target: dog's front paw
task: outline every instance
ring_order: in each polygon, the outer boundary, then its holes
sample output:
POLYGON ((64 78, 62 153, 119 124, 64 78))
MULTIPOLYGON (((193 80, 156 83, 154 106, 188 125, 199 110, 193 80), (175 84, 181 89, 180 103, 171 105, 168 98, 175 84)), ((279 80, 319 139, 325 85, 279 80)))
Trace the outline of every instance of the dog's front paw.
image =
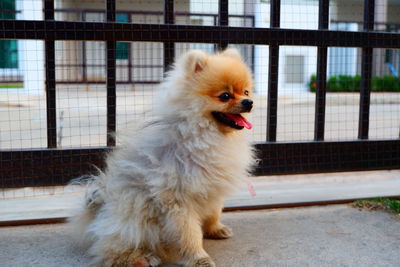
POLYGON ((184 266, 187 267, 216 267, 215 263, 213 261, 210 257, 207 257, 198 259, 192 261, 186 265, 184 266))
POLYGON ((149 267, 151 266, 150 263, 149 259, 148 259, 145 257, 139 257, 131 261, 131 262, 129 267, 149 267))
POLYGON ((140 257, 138 257, 131 261, 130 266, 128 267, 152 267, 159 266, 160 262, 160 261, 158 258, 151 256, 146 257, 142 256, 140 257))
POLYGON ((208 230, 210 231, 205 232, 205 237, 213 239, 226 239, 232 236, 233 234, 232 230, 228 227, 224 225, 221 226, 221 227, 214 229, 208 230))

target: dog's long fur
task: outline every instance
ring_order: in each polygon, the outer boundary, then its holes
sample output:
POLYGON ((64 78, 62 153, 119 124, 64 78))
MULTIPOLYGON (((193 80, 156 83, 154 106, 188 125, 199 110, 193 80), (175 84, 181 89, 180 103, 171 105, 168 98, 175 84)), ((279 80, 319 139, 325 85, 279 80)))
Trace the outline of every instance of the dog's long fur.
MULTIPOLYGON (((119 137, 121 145, 107 157, 107 169, 89 181, 84 210, 72 220, 79 223, 85 236, 90 242, 89 252, 93 257, 95 266, 155 266, 161 263, 174 262, 189 266, 215 266, 202 246, 203 235, 213 238, 228 238, 231 234, 231 230, 219 222, 224 197, 229 194, 238 182, 247 176, 253 161, 252 147, 248 143, 243 130, 236 130, 223 125, 215 120, 210 113, 216 109, 227 111, 237 109, 237 103, 220 103, 214 95, 228 86, 233 90, 246 89, 251 91, 251 75, 249 69, 245 66, 236 50, 229 49, 219 54, 208 55, 201 51, 193 50, 184 55, 174 66, 160 87, 160 100, 155 105, 152 119, 119 137)), ((247 96, 237 96, 237 102, 247 96)))

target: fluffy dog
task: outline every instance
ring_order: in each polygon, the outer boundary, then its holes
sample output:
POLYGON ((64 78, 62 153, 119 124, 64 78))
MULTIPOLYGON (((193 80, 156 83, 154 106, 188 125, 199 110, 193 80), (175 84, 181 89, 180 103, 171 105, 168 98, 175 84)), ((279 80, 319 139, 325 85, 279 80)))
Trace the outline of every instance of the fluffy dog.
POLYGON ((220 222, 223 199, 235 186, 238 182, 246 177, 253 162, 253 150, 246 139, 243 128, 251 129, 252 125, 245 117, 253 108, 251 71, 243 62, 237 50, 228 49, 220 53, 211 55, 198 50, 189 51, 178 60, 161 85, 159 93, 160 99, 155 105, 152 118, 121 138, 121 145, 108 155, 106 170, 89 180, 84 211, 74 219, 81 225, 84 234, 90 242, 89 252, 93 257, 95 266, 155 266, 165 263, 177 263, 186 266, 216 266, 202 246, 203 236, 216 239, 223 239, 232 236, 231 230, 220 222))

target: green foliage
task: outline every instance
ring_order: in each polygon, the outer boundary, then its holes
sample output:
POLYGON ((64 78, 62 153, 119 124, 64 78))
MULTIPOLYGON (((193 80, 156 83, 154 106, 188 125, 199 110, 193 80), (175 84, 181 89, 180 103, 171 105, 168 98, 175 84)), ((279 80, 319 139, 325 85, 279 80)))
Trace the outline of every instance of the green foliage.
POLYGON ((387 209, 391 210, 395 212, 400 213, 400 200, 396 199, 382 198, 377 198, 373 200, 373 201, 382 203, 386 208, 387 209))
POLYGON ((23 84, 0 84, 0 89, 4 89, 5 87, 5 89, 12 88, 22 88, 24 87, 23 84))
POLYGON ((388 75, 384 75, 386 76, 378 77, 373 77, 372 82, 372 89, 373 91, 382 92, 400 92, 400 79, 394 76, 388 75))
POLYGON ((353 203, 353 207, 354 206, 358 208, 366 208, 372 210, 388 210, 392 211, 396 213, 400 213, 400 199, 399 197, 395 198, 388 198, 378 197, 380 198, 376 198, 369 200, 358 200, 353 203))
MULTIPOLYGON (((361 75, 350 76, 352 75, 332 75, 327 80, 327 92, 359 92, 361 85, 361 75)), ((400 92, 400 78, 390 75, 372 77, 371 86, 373 92, 400 92)), ((311 92, 316 92, 316 75, 314 74, 310 76, 310 81, 308 85, 311 92)))
POLYGON ((316 75, 314 74, 312 74, 310 80, 309 84, 308 85, 311 92, 315 92, 316 90, 316 75))

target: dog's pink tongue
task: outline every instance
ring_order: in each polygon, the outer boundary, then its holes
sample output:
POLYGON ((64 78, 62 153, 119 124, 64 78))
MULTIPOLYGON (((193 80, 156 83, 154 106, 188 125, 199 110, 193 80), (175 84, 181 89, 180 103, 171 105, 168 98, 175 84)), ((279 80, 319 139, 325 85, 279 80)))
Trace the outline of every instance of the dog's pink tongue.
POLYGON ((225 114, 229 119, 235 121, 236 124, 240 126, 244 127, 248 129, 252 129, 253 125, 243 117, 241 115, 237 114, 232 114, 229 113, 225 114))

